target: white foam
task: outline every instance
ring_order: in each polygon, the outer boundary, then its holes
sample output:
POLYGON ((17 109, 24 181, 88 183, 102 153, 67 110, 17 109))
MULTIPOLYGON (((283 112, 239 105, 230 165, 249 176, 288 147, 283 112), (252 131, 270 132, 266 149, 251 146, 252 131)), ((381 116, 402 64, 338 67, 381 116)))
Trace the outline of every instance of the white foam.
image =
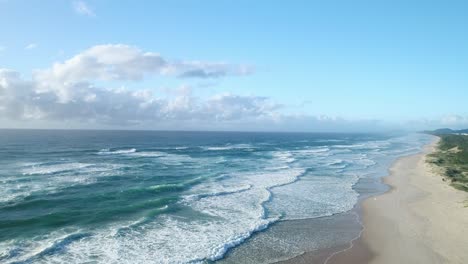
POLYGON ((88 167, 93 165, 94 164, 83 163, 74 162, 70 163, 64 163, 48 165, 42 165, 45 163, 39 163, 39 165, 33 165, 22 170, 23 175, 28 175, 47 174, 51 174, 55 173, 68 171, 77 170, 88 167))
POLYGON ((303 158, 323 157, 329 156, 331 155, 330 148, 326 147, 313 147, 315 148, 310 148, 302 149, 291 151, 293 154, 301 156, 303 158))
POLYGON ((181 146, 179 147, 174 147, 174 149, 179 150, 189 149, 187 148, 189 147, 181 146))
POLYGON ((131 148, 129 149, 123 149, 115 150, 111 151, 110 149, 103 149, 98 152, 99 155, 114 155, 125 154, 137 152, 135 148, 131 148))
POLYGON ((166 154, 168 153, 157 151, 145 151, 141 152, 133 152, 127 153, 125 153, 130 155, 128 156, 139 157, 160 157, 168 155, 166 154))
POLYGON ((171 154, 167 154, 167 155, 159 157, 158 160, 159 161, 166 165, 182 165, 185 163, 190 162, 194 162, 194 161, 190 156, 186 155, 171 154))
MULTIPOLYGON (((37 263, 83 263, 91 261, 101 263, 201 263, 218 260, 231 248, 241 243, 254 232, 265 228, 271 223, 280 219, 298 219, 330 215, 350 210, 356 202, 358 195, 352 187, 369 169, 379 159, 392 152, 388 150, 385 142, 373 142, 369 144, 365 143, 361 144, 323 147, 305 147, 301 149, 258 152, 258 159, 234 158, 226 156, 222 159, 236 169, 231 170, 229 166, 217 166, 213 158, 193 158, 189 156, 153 151, 134 151, 118 154, 130 157, 149 157, 150 162, 188 166, 201 163, 208 167, 207 174, 212 173, 211 168, 227 175, 211 179, 184 191, 184 195, 177 206, 180 210, 157 216, 153 221, 147 219, 127 222, 115 222, 108 226, 102 226, 93 236, 85 237, 67 245, 66 249, 57 254, 46 255, 37 263), (249 172, 239 172, 237 164, 249 172), (313 168, 312 172, 305 173, 305 168, 313 168), (124 227, 126 232, 116 232, 124 227)), ((231 145, 209 147, 218 149, 203 149, 221 151, 236 148, 231 145)), ((159 190, 172 187, 177 188, 183 185, 170 186, 157 185, 149 188, 159 190)), ((49 240, 38 249, 47 248, 49 240)), ((80 170, 94 169, 94 165, 80 170)), ((3 243, 0 248, 6 248, 3 243)))
POLYGON ((341 139, 322 139, 320 140, 313 140, 316 142, 342 142, 346 140, 341 139))
POLYGON ((131 152, 125 153, 126 156, 140 158, 155 158, 156 161, 162 163, 166 165, 182 165, 185 163, 190 162, 194 162, 194 159, 187 155, 181 154, 175 154, 159 151, 141 151, 136 152, 131 152))
POLYGON ((369 141, 355 144, 345 145, 331 145, 332 148, 337 149, 350 149, 369 150, 377 150, 384 149, 390 146, 391 142, 386 140, 384 141, 380 140, 378 141, 369 141))
POLYGON ((253 150, 255 147, 249 144, 232 144, 234 145, 226 144, 228 145, 218 146, 207 146, 201 147, 202 149, 212 151, 218 151, 229 150, 240 149, 249 150, 253 150))
POLYGON ((16 175, 2 179, 2 187, 0 190, 0 202, 5 202, 23 198, 37 192, 44 192, 53 193, 70 186, 92 184, 100 177, 119 174, 119 169, 125 166, 124 165, 104 163, 102 164, 97 164, 73 162, 69 162, 54 164, 40 162, 24 163, 13 166, 21 172, 22 176, 16 175))
POLYGON ((277 160, 281 162, 290 163, 294 162, 296 160, 293 156, 292 152, 290 151, 276 151, 272 153, 272 156, 277 160))
POLYGON ((365 167, 369 167, 377 164, 376 161, 366 158, 362 157, 354 161, 356 165, 357 164, 361 165, 365 167))
POLYGON ((342 148, 347 149, 360 148, 365 147, 365 144, 352 144, 348 145, 331 145, 332 148, 336 148, 340 149, 342 148))
POLYGON ((251 189, 253 186, 250 184, 243 184, 243 185, 224 188, 225 187, 219 188, 213 188, 213 186, 210 186, 210 192, 205 193, 202 191, 198 190, 198 192, 202 192, 202 193, 191 195, 186 196, 184 200, 187 201, 192 201, 195 199, 199 199, 214 196, 228 195, 231 194, 244 192, 251 189))
POLYGON ((0 257, 5 257, 2 263, 47 263, 47 260, 39 257, 42 255, 47 255, 47 251, 56 249, 59 250, 68 243, 67 239, 73 239, 73 236, 87 235, 81 233, 77 230, 70 229, 69 231, 59 230, 53 232, 35 239, 29 239, 19 243, 13 240, 9 240, 0 242, 0 257), (11 253, 16 251, 21 253, 11 253))
POLYGON ((328 147, 319 147, 317 148, 311 148, 303 150, 301 150, 305 153, 316 153, 327 152, 331 149, 328 147))
MULTIPOLYGON (((159 216, 157 221, 148 222, 138 228, 132 228, 132 222, 124 223, 99 230, 92 236, 83 238, 67 245, 66 251, 56 254, 44 256, 43 262, 72 263, 81 263, 88 262, 92 259, 100 263, 201 263, 205 261, 214 261, 223 257, 227 250, 241 243, 254 232, 264 229, 271 223, 278 220, 278 216, 267 216, 264 205, 270 201, 272 189, 292 183, 302 174, 304 170, 292 169, 273 173, 249 173, 236 175, 236 185, 225 186, 212 182, 202 188, 216 191, 209 193, 201 194, 195 199, 185 199, 181 202, 206 217, 188 217, 165 215, 159 216), (123 226, 128 227, 124 233, 115 231, 123 226)), ((230 184, 229 180, 222 184, 230 184)))
POLYGON ((288 185, 276 188, 272 191, 275 198, 272 203, 268 204, 268 209, 276 214, 283 215, 285 219, 302 219, 332 215, 338 213, 347 211, 353 208, 358 199, 358 193, 351 187, 357 182, 358 178, 356 175, 349 177, 333 177, 308 175, 303 177, 301 181, 288 185))

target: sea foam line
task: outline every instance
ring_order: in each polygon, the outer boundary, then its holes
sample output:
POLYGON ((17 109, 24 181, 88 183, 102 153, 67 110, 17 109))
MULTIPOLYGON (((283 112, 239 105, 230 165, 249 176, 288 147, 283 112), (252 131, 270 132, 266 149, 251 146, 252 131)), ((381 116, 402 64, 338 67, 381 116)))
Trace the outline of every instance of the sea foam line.
POLYGON ((129 148, 131 149, 127 149, 113 150, 113 151, 109 149, 101 149, 98 153, 98 155, 112 155, 125 154, 137 152, 135 148, 129 148))
POLYGON ((251 236, 255 233, 266 229, 271 224, 278 221, 282 217, 267 218, 266 213, 266 208, 265 204, 272 200, 272 194, 271 190, 275 188, 291 184, 299 180, 301 176, 305 174, 308 171, 304 169, 290 177, 284 182, 277 183, 266 187, 264 190, 266 194, 263 200, 260 201, 260 203, 262 210, 260 217, 260 223, 257 224, 250 230, 233 237, 227 241, 222 245, 220 245, 212 250, 213 254, 209 257, 204 259, 198 260, 193 260, 196 262, 206 260, 215 261, 223 258, 229 249, 233 248, 242 243, 251 236))

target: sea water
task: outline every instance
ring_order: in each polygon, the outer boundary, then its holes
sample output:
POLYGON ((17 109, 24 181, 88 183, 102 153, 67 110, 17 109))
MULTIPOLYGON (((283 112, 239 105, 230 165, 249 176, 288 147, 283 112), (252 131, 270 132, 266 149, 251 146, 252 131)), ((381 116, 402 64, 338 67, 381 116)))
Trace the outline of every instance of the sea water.
POLYGON ((264 230, 277 221, 324 217, 348 211, 357 203, 358 193, 352 187, 361 179, 374 176, 388 169, 390 162, 398 157, 420 151, 422 146, 431 140, 430 136, 419 134, 372 134, 196 132, 117 131, 38 130, 0 130, 0 263, 201 263, 219 260, 231 249, 241 244, 258 231, 264 230))

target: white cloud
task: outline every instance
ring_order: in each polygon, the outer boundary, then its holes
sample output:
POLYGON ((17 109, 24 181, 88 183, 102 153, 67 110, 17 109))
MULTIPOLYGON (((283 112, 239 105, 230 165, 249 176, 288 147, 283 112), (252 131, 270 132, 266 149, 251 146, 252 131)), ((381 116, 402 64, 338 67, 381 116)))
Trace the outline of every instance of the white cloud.
POLYGON ((189 78, 218 78, 230 75, 244 75, 252 73, 252 68, 248 66, 216 62, 188 61, 181 61, 169 60, 156 53, 150 52, 144 52, 135 47, 119 44, 100 45, 94 46, 63 62, 55 63, 50 69, 40 70, 35 72, 35 79, 38 81, 39 89, 43 91, 54 90, 58 91, 62 102, 69 101, 74 85, 84 82, 118 80, 140 80, 149 75, 166 75, 189 78))
POLYGON ((154 124, 161 122, 184 121, 200 121, 219 122, 235 120, 253 120, 274 115, 278 106, 265 97, 249 96, 243 96, 228 94, 219 95, 203 100, 192 95, 190 88, 181 89, 172 99, 159 99, 151 90, 139 90, 100 88, 94 86, 88 82, 80 82, 71 84, 68 88, 72 91, 66 101, 61 100, 63 95, 60 89, 54 89, 44 90, 40 78, 29 81, 22 79, 19 73, 11 70, 0 69, 0 117, 15 120, 72 120, 87 123, 92 122, 100 124, 126 125, 150 122, 154 124))
MULTIPOLYGON (((25 79, 17 71, 0 68, 0 120, 10 120, 11 124, 21 122, 28 124, 43 122, 73 123, 88 127, 104 125, 114 127, 128 126, 144 128, 229 130, 342 131, 372 131, 381 130, 386 127, 381 121, 372 120, 350 121, 337 117, 284 114, 282 105, 267 97, 226 93, 219 94, 206 98, 200 98, 194 95, 189 86, 183 86, 169 94, 162 96, 149 89, 138 89, 112 88, 116 80, 140 80, 150 75, 165 75, 174 77, 210 79, 226 76, 238 76, 252 73, 252 68, 248 66, 219 62, 171 60, 152 52, 144 52, 135 47, 119 45, 100 45, 92 47, 62 62, 57 62, 48 68, 35 71, 30 79, 25 79)), ((468 117, 450 116, 439 122, 449 124, 468 124, 468 117)))
POLYGON ((6 50, 6 47, 0 45, 0 52, 2 52, 6 50))
POLYGON ((62 63, 55 63, 52 68, 39 72, 43 76, 61 81, 74 82, 94 80, 138 80, 149 74, 158 75, 174 75, 180 77, 209 78, 216 78, 231 75, 245 75, 253 73, 253 67, 246 65, 239 65, 220 62, 184 61, 169 60, 154 52, 144 52, 135 47, 121 44, 109 44, 105 45, 96 45, 78 54, 62 63))
POLYGON ((92 9, 86 2, 82 1, 74 1, 73 3, 73 7, 76 13, 81 14, 79 15, 84 15, 93 17, 96 16, 94 11, 92 9))
POLYGON ((225 63, 207 63, 196 61, 189 61, 187 62, 183 62, 175 63, 172 67, 178 67, 182 70, 179 74, 179 78, 194 78, 192 77, 201 78, 216 78, 223 77, 227 75, 248 75, 253 73, 253 69, 251 66, 243 65, 232 65, 225 63))
POLYGON ((27 45, 27 47, 26 45, 24 49, 27 50, 31 50, 36 48, 39 46, 35 43, 31 43, 27 45))
POLYGON ((356 121, 349 121, 339 118, 317 117, 305 115, 287 115, 281 113, 282 106, 276 103, 267 97, 238 95, 227 93, 215 95, 205 99, 194 96, 190 87, 185 86, 175 90, 171 98, 163 98, 149 90, 142 89, 138 90, 102 88, 98 88, 87 82, 76 83, 71 87, 73 91, 69 100, 62 102, 60 90, 51 89, 47 91, 42 90, 40 80, 34 79, 29 81, 22 79, 19 73, 11 70, 0 69, 0 120, 9 120, 31 124, 41 121, 45 123, 54 122, 61 124, 80 124, 88 128, 104 126, 108 128, 117 127, 153 129, 187 129, 220 130, 289 131, 376 131, 384 129, 381 122, 372 120, 356 121))

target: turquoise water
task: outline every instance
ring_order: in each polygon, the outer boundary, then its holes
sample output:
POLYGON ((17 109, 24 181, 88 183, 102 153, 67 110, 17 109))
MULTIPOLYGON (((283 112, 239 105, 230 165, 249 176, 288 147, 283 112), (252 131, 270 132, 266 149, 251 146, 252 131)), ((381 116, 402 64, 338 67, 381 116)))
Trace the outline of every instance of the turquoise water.
POLYGON ((208 262, 221 259, 229 249, 242 243, 255 232, 266 229, 274 221, 311 218, 331 215, 350 210, 356 202, 358 194, 352 187, 362 177, 372 177, 387 169, 390 161, 399 156, 419 151, 422 145, 430 141, 430 137, 425 135, 339 134, 189 132, 100 131, 0 130, 0 263, 187 263, 208 262))

